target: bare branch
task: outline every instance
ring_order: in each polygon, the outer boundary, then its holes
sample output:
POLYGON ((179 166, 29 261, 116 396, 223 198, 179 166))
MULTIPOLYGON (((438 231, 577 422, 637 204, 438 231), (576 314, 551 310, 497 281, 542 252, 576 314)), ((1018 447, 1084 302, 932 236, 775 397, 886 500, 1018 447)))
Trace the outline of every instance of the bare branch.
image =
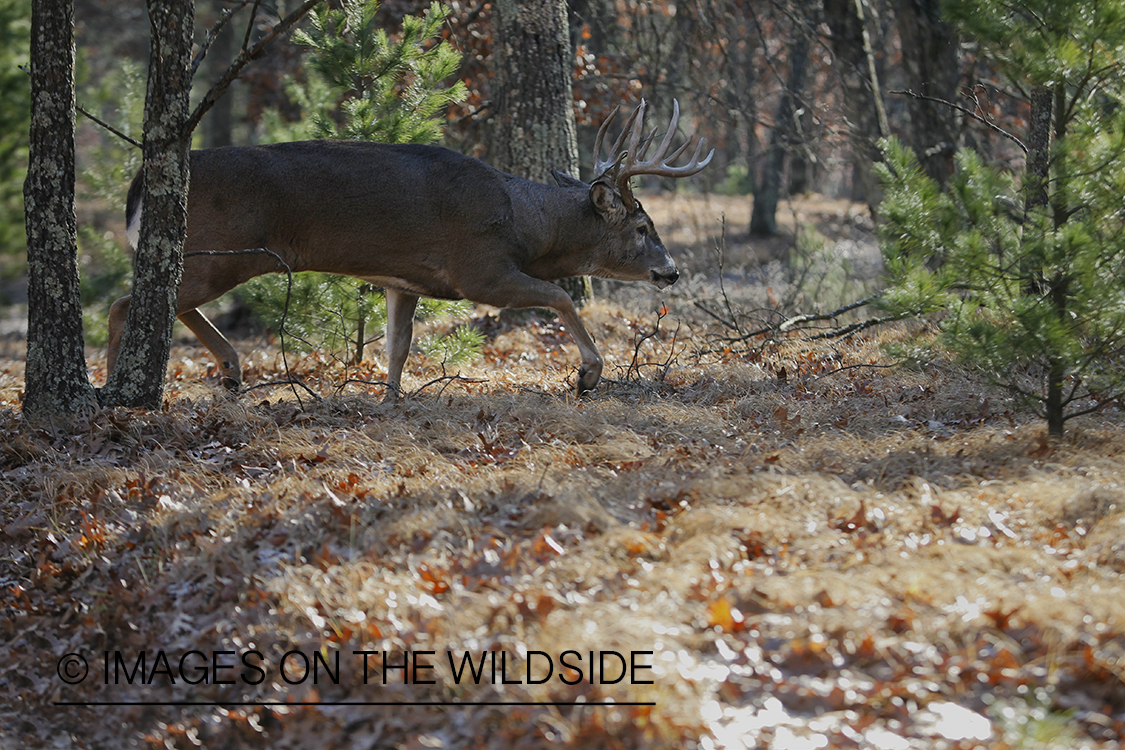
POLYGON ((883 293, 879 292, 861 300, 847 304, 837 309, 827 313, 800 315, 782 322, 778 329, 781 333, 793 329, 805 323, 819 321, 832 320, 847 312, 866 305, 879 298, 883 293))
POLYGON ((859 332, 876 326, 899 321, 910 316, 905 315, 899 315, 879 318, 871 318, 867 320, 846 326, 843 328, 830 330, 810 337, 806 340, 818 340, 834 338, 843 338, 859 332))
POLYGON ((76 111, 80 113, 86 117, 115 135, 137 148, 142 148, 142 143, 125 134, 89 112, 80 106, 75 106, 76 111))
POLYGON ((249 0, 243 0, 241 4, 233 5, 223 9, 218 19, 208 32, 206 37, 199 49, 192 62, 192 74, 194 75, 202 63, 218 35, 233 15, 244 8, 249 4, 249 0))
POLYGON ((183 134, 185 138, 189 137, 202 118, 226 91, 247 64, 260 55, 267 46, 278 36, 286 32, 323 0, 307 0, 289 15, 274 25, 268 33, 250 48, 244 47, 226 71, 205 95, 184 125, 183 134))
POLYGON ((954 109, 974 119, 1017 144, 1026 155, 1028 148, 1017 136, 1001 128, 982 116, 958 104, 939 98, 921 94, 908 90, 891 90, 891 94, 906 96, 918 100, 928 101, 944 105, 954 109))

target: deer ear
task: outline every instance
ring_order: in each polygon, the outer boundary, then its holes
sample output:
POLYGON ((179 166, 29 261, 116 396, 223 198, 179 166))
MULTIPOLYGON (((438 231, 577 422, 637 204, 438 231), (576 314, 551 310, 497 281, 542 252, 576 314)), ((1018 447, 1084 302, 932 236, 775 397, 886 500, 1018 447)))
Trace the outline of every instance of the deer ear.
POLYGON ((580 180, 572 177, 565 173, 552 169, 550 171, 556 182, 560 187, 587 188, 586 184, 580 180))
POLYGON ((616 189, 602 180, 598 180, 591 185, 589 192, 591 202, 596 210, 603 218, 611 223, 616 223, 625 219, 627 213, 624 203, 616 189))

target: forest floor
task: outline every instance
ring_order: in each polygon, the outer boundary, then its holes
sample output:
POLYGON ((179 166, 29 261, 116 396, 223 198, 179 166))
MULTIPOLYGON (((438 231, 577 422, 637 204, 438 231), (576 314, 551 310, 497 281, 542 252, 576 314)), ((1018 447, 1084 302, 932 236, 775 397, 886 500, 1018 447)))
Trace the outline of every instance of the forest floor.
MULTIPOLYGON (((1125 416, 1117 407, 1071 421, 1062 441, 1048 441, 1042 421, 967 370, 935 356, 919 367, 895 367, 886 347, 929 335, 922 325, 879 329, 845 340, 738 340, 696 303, 725 314, 789 292, 766 278, 777 256, 752 264, 732 220, 723 268, 765 284, 719 283, 704 237, 686 252, 684 289, 664 296, 627 286, 582 313, 607 360, 607 380, 581 401, 572 395, 577 352, 555 320, 537 317, 519 326, 482 314, 484 357, 448 373, 441 363, 412 354, 404 385, 417 391, 397 404, 382 400, 380 363, 348 367, 324 355, 288 355, 288 370, 319 395, 277 386, 226 396, 204 349, 176 346, 164 411, 106 410, 67 428, 31 429, 19 420, 22 363, 14 344, 0 358, 0 739, 5 747, 524 748, 1116 748, 1125 730, 1125 416)), ((250 386, 287 376, 276 346, 239 341, 250 386)), ((862 255, 862 218, 833 208, 842 236, 817 220, 830 248, 862 255)), ((683 210, 657 223, 671 248, 692 228, 683 210)), ((104 379, 104 353, 90 351, 91 378, 104 379)))

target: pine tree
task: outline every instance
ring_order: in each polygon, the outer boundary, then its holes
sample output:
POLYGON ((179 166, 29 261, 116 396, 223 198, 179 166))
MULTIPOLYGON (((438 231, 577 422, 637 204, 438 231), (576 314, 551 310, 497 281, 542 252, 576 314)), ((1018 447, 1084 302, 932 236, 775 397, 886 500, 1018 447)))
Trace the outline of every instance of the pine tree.
POLYGON ((950 17, 1030 103, 1023 172, 988 164, 972 151, 960 151, 947 193, 921 171, 914 156, 895 141, 884 141, 885 164, 879 167, 887 187, 881 241, 891 283, 883 302, 896 312, 933 313, 941 310, 942 342, 994 382, 1037 404, 1053 437, 1062 436, 1067 419, 1102 408, 1125 395, 1125 228, 1120 209, 1125 179, 1125 92, 1120 77, 1125 68, 1125 3, 1120 0, 1023 0, 1019 2, 952 0, 946 5, 950 17))

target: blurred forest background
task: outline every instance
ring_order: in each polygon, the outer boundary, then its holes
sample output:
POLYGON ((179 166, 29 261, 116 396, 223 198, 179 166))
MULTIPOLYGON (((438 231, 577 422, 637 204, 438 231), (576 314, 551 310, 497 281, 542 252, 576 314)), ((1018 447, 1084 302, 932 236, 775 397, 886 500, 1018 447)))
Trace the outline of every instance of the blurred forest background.
MULTIPOLYGON (((573 92, 583 176, 588 180, 595 129, 616 105, 632 106, 644 95, 655 107, 651 122, 665 121, 677 97, 690 120, 681 127, 706 137, 717 152, 712 166, 687 184, 660 187, 736 198, 751 213, 746 241, 779 234, 778 211, 788 198, 812 194, 877 206, 881 192, 873 172, 879 138, 895 134, 919 154, 926 172, 941 182, 949 174, 955 149, 968 144, 993 164, 1023 157, 1014 144, 951 107, 894 93, 907 90, 952 101, 1018 132, 1029 111, 1024 97, 993 80, 993 71, 941 20, 938 0, 691 0, 684 2, 617 0, 574 0, 566 5, 573 59, 573 92)), ((78 147, 80 249, 89 344, 100 345, 104 339, 104 307, 129 286, 130 262, 124 251, 122 210, 127 183, 139 165, 139 150, 79 114, 78 147)), ((21 185, 26 166, 28 79, 18 66, 26 62, 31 0, 0 0, 0 304, 9 310, 4 332, 19 335, 26 300, 21 185)), ((139 138, 149 30, 142 4, 117 0, 78 0, 76 7, 79 106, 139 138)), ((289 86, 306 78, 305 47, 280 42, 249 67, 196 131, 195 147, 277 141, 303 113, 289 86)), ((454 0, 441 34, 463 55, 456 77, 466 84, 468 97, 448 109, 444 144, 488 160, 497 150, 495 45, 494 4, 454 0)), ((223 71, 247 32, 236 19, 220 34, 196 78, 196 89, 205 90, 223 71)), ((388 0, 380 5, 377 23, 396 34, 405 14, 422 14, 428 3, 388 0)), ((197 42, 229 3, 203 0, 197 4, 197 42)), ((258 12, 263 29, 297 4, 283 1, 258 12)), ((785 241, 765 244, 764 260, 793 244, 792 222, 785 241)), ((846 217, 865 225, 863 211, 846 217)))

